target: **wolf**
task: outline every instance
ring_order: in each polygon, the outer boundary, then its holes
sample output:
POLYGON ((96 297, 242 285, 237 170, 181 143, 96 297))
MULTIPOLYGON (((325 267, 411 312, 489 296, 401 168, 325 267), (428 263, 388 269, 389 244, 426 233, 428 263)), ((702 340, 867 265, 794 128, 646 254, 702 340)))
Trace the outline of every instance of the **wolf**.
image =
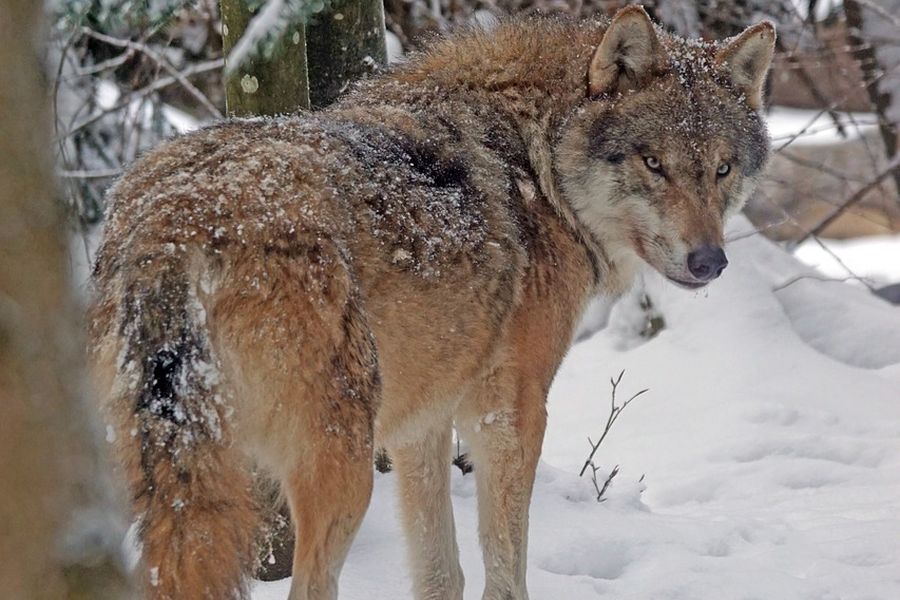
POLYGON ((511 19, 488 31, 468 31, 448 36, 394 69, 362 82, 331 109, 269 119, 229 120, 168 142, 140 159, 111 189, 105 231, 94 269, 95 293, 90 315, 91 353, 97 388, 117 436, 117 448, 139 520, 145 592, 154 600, 246 599, 259 517, 251 473, 262 470, 282 485, 296 532, 290 600, 337 598, 339 572, 368 505, 373 485, 373 448, 385 446, 393 459, 416 599, 462 599, 463 586, 448 484, 453 427, 471 448, 477 486, 486 600, 526 599, 528 508, 545 427, 547 393, 587 301, 598 294, 617 295, 626 290, 645 263, 679 286, 695 290, 718 277, 726 266, 722 223, 748 198, 766 162, 770 143, 759 111, 775 38, 774 26, 765 21, 724 42, 685 41, 656 28, 642 8, 630 6, 606 21, 570 21, 548 18, 511 19))

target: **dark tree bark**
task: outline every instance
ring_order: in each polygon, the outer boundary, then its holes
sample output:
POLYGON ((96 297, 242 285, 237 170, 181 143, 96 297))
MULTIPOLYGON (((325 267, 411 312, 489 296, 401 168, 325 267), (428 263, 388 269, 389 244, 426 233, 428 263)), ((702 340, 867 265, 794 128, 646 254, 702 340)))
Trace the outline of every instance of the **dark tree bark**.
MULTIPOLYGON (((850 45, 857 48, 856 55, 862 69, 867 91, 878 120, 880 133, 885 149, 888 163, 897 155, 898 145, 898 128, 896 122, 890 118, 889 113, 893 99, 890 93, 883 91, 881 81, 883 72, 890 72, 891 67, 881 64, 873 41, 865 34, 869 29, 867 19, 876 20, 888 26, 888 31, 892 31, 890 21, 885 21, 884 15, 880 15, 856 0, 844 0, 844 9, 848 26, 848 37, 850 45)), ((885 14, 897 16, 900 9, 900 0, 880 0, 880 5, 885 14)), ((900 169, 895 169, 892 175, 898 195, 900 195, 900 169)))
POLYGON ((123 599, 131 596, 121 553, 124 523, 107 476, 109 466, 104 462, 92 406, 86 397, 83 363, 84 347, 68 272, 66 219, 54 188, 50 157, 49 111, 38 42, 43 3, 30 0, 0 0, 0 71, 11 76, 0 92, 0 290, 0 555, 0 599, 123 599))
POLYGON ((256 575, 260 580, 267 581, 281 580, 291 576, 295 539, 289 508, 276 492, 269 499, 273 506, 266 514, 265 539, 259 568, 256 575))
POLYGON ((384 12, 382 0, 336 0, 331 7, 313 17, 307 27, 307 52, 309 71, 311 106, 315 109, 323 108, 335 100, 355 80, 384 67, 386 63, 384 12))

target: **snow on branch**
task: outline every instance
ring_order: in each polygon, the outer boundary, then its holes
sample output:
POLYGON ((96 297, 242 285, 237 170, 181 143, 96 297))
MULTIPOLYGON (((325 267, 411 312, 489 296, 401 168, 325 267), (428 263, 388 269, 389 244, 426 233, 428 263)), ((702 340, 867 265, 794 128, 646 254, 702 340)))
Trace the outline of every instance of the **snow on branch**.
POLYGON ((277 44, 292 25, 305 23, 311 16, 322 11, 331 4, 331 0, 267 0, 248 24, 246 29, 236 44, 226 58, 226 73, 232 73, 249 59, 258 55, 269 56, 277 44))

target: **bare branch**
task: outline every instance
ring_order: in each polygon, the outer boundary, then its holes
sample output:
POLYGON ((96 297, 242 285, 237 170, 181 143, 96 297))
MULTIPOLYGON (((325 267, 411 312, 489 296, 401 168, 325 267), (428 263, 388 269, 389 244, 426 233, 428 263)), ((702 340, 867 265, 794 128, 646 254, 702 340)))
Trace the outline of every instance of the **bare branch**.
POLYGON ((893 158, 888 165, 873 178, 870 182, 863 186, 841 204, 828 216, 811 229, 795 243, 795 246, 802 243, 811 237, 818 235, 839 217, 848 209, 862 200, 885 179, 890 176, 896 175, 898 169, 900 169, 900 155, 893 158))
POLYGON ((157 64, 172 77, 190 94, 215 118, 222 118, 222 114, 202 92, 188 80, 184 73, 180 72, 163 56, 142 42, 118 38, 83 27, 81 31, 84 35, 111 45, 141 52, 157 64))
MULTIPOLYGON (((820 110, 809 120, 805 126, 798 131, 788 137, 786 141, 775 149, 773 153, 779 153, 795 141, 801 137, 808 134, 823 130, 824 129, 817 129, 810 132, 810 129, 818 120, 823 115, 834 111, 848 100, 851 94, 847 93, 820 110)), ((876 76, 872 81, 877 82, 887 75, 889 71, 883 71, 876 76)))
POLYGON ((644 389, 634 394, 619 407, 616 403, 616 395, 617 389, 624 375, 624 370, 622 370, 616 379, 611 378, 610 381, 612 387, 611 396, 611 410, 606 424, 600 438, 595 445, 588 437, 588 440, 592 447, 590 452, 578 476, 583 476, 587 469, 592 463, 594 456, 621 413, 631 402, 649 390, 650 389, 644 389))
POLYGON ((889 21, 896 27, 900 28, 900 19, 896 15, 892 14, 876 3, 869 0, 856 0, 856 4, 862 5, 876 13, 880 17, 889 21))
POLYGON ((810 274, 796 276, 777 286, 771 289, 774 292, 778 292, 800 281, 807 280, 811 280, 823 282, 830 282, 841 283, 849 281, 858 281, 868 286, 872 285, 866 279, 859 276, 853 275, 842 278, 834 278, 810 274))
POLYGON ((56 173, 58 177, 65 179, 96 179, 115 178, 122 174, 123 170, 115 168, 113 169, 79 170, 61 170, 56 173))
POLYGON ((601 487, 597 478, 598 467, 591 463, 592 471, 592 482, 597 493, 597 501, 601 502, 605 501, 604 495, 613 480, 619 471, 619 465, 615 466, 606 478, 601 487))
MULTIPOLYGON (((69 131, 64 134, 63 139, 71 136, 77 132, 95 123, 108 114, 113 113, 128 107, 134 102, 142 99, 160 90, 177 83, 178 79, 172 76, 166 76, 158 79, 148 85, 133 92, 108 109, 100 111, 73 126, 69 131)), ((193 65, 180 72, 180 75, 186 78, 222 68, 224 64, 224 59, 218 58, 193 65)))
POLYGON ((135 48, 128 48, 126 51, 116 56, 90 66, 77 69, 77 76, 80 77, 94 76, 105 71, 115 69, 124 64, 134 56, 135 52, 135 48))

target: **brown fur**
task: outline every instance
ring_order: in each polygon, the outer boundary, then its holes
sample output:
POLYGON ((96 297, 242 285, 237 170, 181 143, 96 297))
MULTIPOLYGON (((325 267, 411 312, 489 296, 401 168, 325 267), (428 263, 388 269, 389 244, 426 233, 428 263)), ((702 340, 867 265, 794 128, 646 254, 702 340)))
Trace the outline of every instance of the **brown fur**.
MULTIPOLYGON (((251 563, 254 516, 247 471, 259 465, 282 483, 296 524, 296 546, 291 599, 336 597, 338 572, 370 498, 373 441, 386 445, 395 459, 417 598, 461 598, 463 586, 447 485, 452 425, 470 442, 475 462, 487 580, 485 598, 525 598, 527 510, 546 419, 545 397, 586 301, 597 292, 617 294, 629 286, 639 255, 662 271, 664 266, 643 244, 670 245, 669 262, 685 258, 663 238, 672 231, 720 241, 725 189, 715 204, 692 187, 666 186, 642 172, 626 178, 622 188, 610 169, 636 169, 641 157, 610 161, 591 145, 591 133, 605 111, 625 115, 632 100, 658 111, 678 72, 644 73, 624 90, 633 73, 626 71, 602 84, 590 78, 607 24, 528 20, 449 38, 390 74, 363 83, 339 104, 323 112, 279 119, 226 122, 171 142, 137 162, 111 193, 106 236, 97 260, 92 332, 96 373, 114 424, 141 522, 147 590, 152 598, 186 599, 243 597, 242 580, 251 563), (590 188, 605 208, 595 214, 584 204, 590 188), (661 207, 665 202, 688 207, 670 218, 661 207)), ((727 64, 714 67, 703 84, 730 108, 722 119, 754 119, 728 77, 727 64)), ((663 37, 634 47, 658 50, 678 42, 663 37)), ((734 155, 742 150, 727 136, 712 145, 734 155)), ((753 177, 762 164, 742 155, 745 177, 753 177)), ((627 8, 616 20, 647 19, 627 8)), ((647 20, 639 35, 657 36, 647 20)), ((619 45, 604 55, 619 62, 619 45)))

